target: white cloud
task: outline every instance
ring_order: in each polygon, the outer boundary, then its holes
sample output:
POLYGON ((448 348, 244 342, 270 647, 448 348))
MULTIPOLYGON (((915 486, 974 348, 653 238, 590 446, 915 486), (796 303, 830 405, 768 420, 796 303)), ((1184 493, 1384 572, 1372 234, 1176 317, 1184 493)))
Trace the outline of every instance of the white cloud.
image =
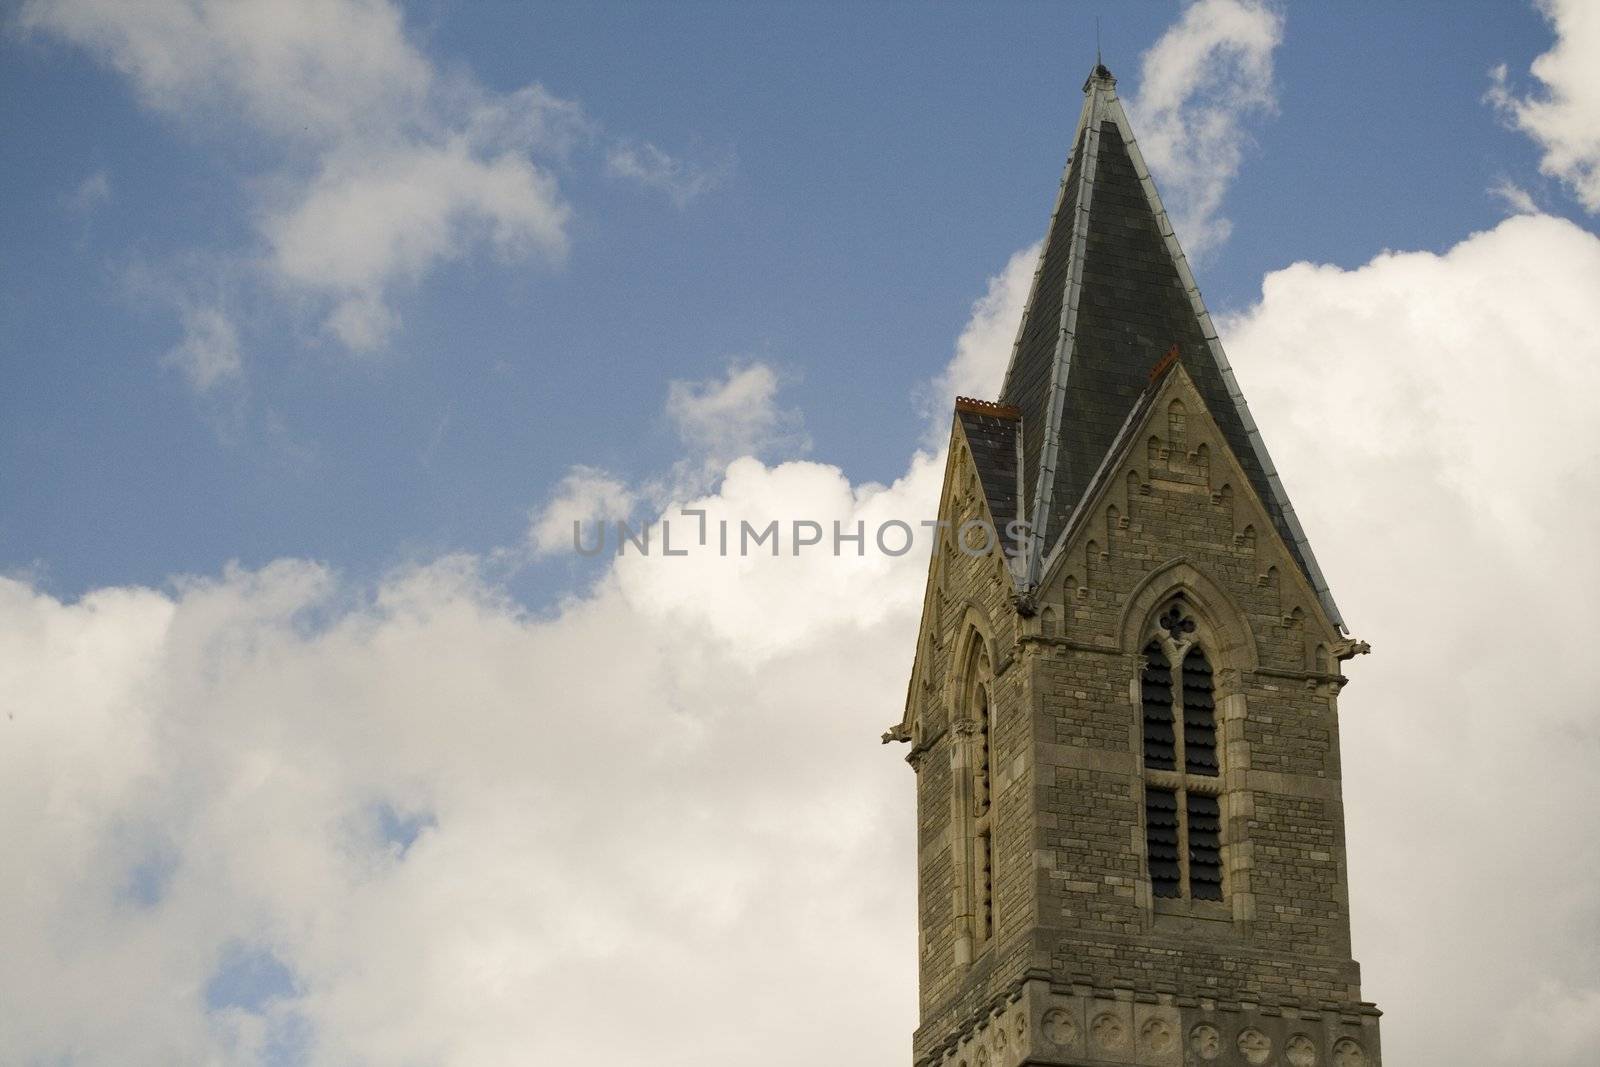
MULTIPOLYGON (((877 1064, 903 1057, 915 1006, 912 776, 874 737, 901 708, 927 557, 715 556, 712 543, 687 557, 624 557, 587 593, 535 618, 466 556, 401 569, 366 589, 304 560, 178 581, 170 590, 102 589, 65 603, 25 579, 0 580, 0 845, 13 878, 0 917, 0 1062, 251 1064, 301 1025, 307 1061, 471 1065, 632 1060, 643 1034, 658 1065, 813 1062, 818 1019, 851 1039, 840 1064, 877 1064), (290 978, 277 1000, 207 1010, 207 986, 240 954, 279 961, 290 978)), ((1588 319, 1600 278, 1600 238, 1537 215, 1513 218, 1442 253, 1388 253, 1355 270, 1301 263, 1266 278, 1261 302, 1222 327, 1236 369, 1347 615, 1376 653, 1353 664, 1341 707, 1357 949, 1393 1062, 1583 1067, 1594 1042, 1600 843, 1581 826, 1600 802, 1585 593, 1600 582, 1592 545, 1600 514, 1589 402, 1600 383, 1600 343, 1588 319)), ((718 518, 917 521, 933 510, 943 456, 918 454, 895 485, 858 485, 829 465, 732 457, 715 491, 686 502, 718 518)), ((730 453, 792 437, 771 370, 757 365, 675 389, 671 412, 692 454, 730 453)), ((1013 259, 976 307, 939 388, 993 396, 1025 283, 1013 259)), ((567 495, 613 505, 631 490, 590 471, 567 495)), ((326 276, 363 280, 366 268, 333 260, 326 276)))
POLYGON ((1600 988, 1573 989, 1559 982, 1545 981, 1513 1006, 1507 1025, 1501 1030, 1498 1045, 1504 1062, 1551 1063, 1580 1063, 1600 1045, 1600 988))
POLYGON ((237 330, 230 316, 220 308, 207 306, 184 306, 180 313, 184 339, 164 356, 163 363, 180 371, 197 393, 208 393, 224 383, 238 378, 242 374, 243 362, 237 330))
MULTIPOLYGON (((286 0, 246 3, 223 0, 159 0, 135 5, 106 0, 29 0, 20 14, 23 26, 82 46, 127 77, 146 105, 184 121, 263 138, 281 162, 268 176, 252 183, 262 276, 286 295, 310 300, 327 332, 354 352, 384 347, 400 323, 399 298, 444 263, 487 251, 505 261, 561 262, 567 251, 572 210, 554 174, 575 145, 598 138, 598 127, 579 106, 534 84, 507 93, 486 89, 461 72, 446 72, 411 41, 400 7, 391 0, 286 0)), ((713 164, 678 159, 648 142, 616 141, 606 156, 607 173, 664 194, 680 208, 718 185, 732 168, 732 158, 713 164)))
MULTIPOLYGON (((182 581, 170 592, 109 588, 65 604, 20 579, 0 583, 0 730, 0 848, 26 877, 0 914, 0 1000, 22 1024, 0 1031, 0 1061, 255 1063, 252 1047, 304 1027, 309 1063, 626 1061, 646 1034, 656 1063, 812 1062, 817 1018, 853 1038, 840 1063, 878 1064, 902 1056, 915 1007, 912 776, 874 736, 899 713, 927 556, 715 555, 715 534, 686 557, 622 557, 590 592, 541 619, 519 609, 473 558, 446 558, 391 574, 368 591, 305 561, 182 581), (278 999, 206 1011, 207 983, 240 952, 286 968, 278 999)), ((1557 219, 1519 216, 1442 254, 1388 254, 1354 271, 1300 264, 1267 278, 1261 304, 1224 326, 1232 357, 1346 612, 1376 654, 1353 664, 1342 708, 1356 942, 1369 993, 1388 1008, 1384 1043, 1393 1061, 1581 1067, 1592 1023, 1600 845, 1571 821, 1600 803, 1591 768, 1600 748, 1587 669, 1587 590, 1600 582, 1591 544, 1600 514, 1587 405, 1600 383, 1600 343, 1588 326, 1589 296, 1600 287, 1600 239, 1557 219), (1525 1045, 1482 1040, 1486 1020, 1531 1020, 1546 1029, 1525 1045)), ((826 464, 735 459, 714 492, 684 502, 719 517, 876 524, 931 514, 944 457, 919 454, 894 486, 857 485, 826 464)), ((756 374, 743 395, 759 406, 773 390, 756 374)))
POLYGON ((636 492, 623 481, 596 468, 578 467, 569 471, 546 504, 533 515, 528 534, 530 546, 536 555, 546 555, 573 550, 580 545, 585 552, 597 544, 597 524, 614 523, 629 517, 638 501, 636 492))
POLYGON ((733 163, 731 157, 709 164, 688 160, 671 155, 652 143, 619 142, 609 149, 606 156, 606 169, 610 175, 665 194, 674 205, 681 209, 700 196, 722 184, 732 169, 733 163))
POLYGON ((1513 214, 1540 214, 1539 210, 1531 194, 1521 186, 1508 178, 1502 177, 1492 183, 1488 191, 1494 197, 1502 202, 1513 214))
POLYGON ((388 0, 285 0, 275 3, 234 3, 223 0, 157 0, 139 5, 102 0, 32 0, 21 11, 24 26, 83 46, 128 77, 146 104, 182 120, 244 126, 280 151, 283 163, 263 189, 257 216, 265 251, 261 265, 271 283, 320 302, 328 330, 352 350, 380 347, 398 322, 394 296, 444 262, 487 248, 505 258, 559 260, 565 251, 570 212, 549 166, 589 127, 579 108, 532 85, 508 94, 487 90, 461 75, 446 75, 408 39, 401 10, 388 0))
POLYGON ((1301 263, 1266 277, 1261 304, 1221 328, 1242 384, 1348 620, 1375 653, 1353 663, 1341 706, 1355 937, 1367 993, 1385 1007, 1384 1050, 1393 1062, 1576 1067, 1591 1060, 1590 1046, 1531 1033, 1519 1042, 1482 1039, 1516 1030, 1507 1012, 1580 1016, 1537 990, 1550 982, 1571 990, 1600 989, 1600 966, 1591 949, 1600 925, 1600 839, 1570 829, 1600 802, 1593 766, 1600 743, 1587 651, 1587 591, 1600 583, 1592 542, 1600 525, 1600 480, 1594 460, 1591 399, 1600 389, 1600 341, 1591 326, 1592 295, 1600 289, 1600 239, 1562 220, 1520 215, 1443 253, 1390 253, 1354 271, 1301 263))
MULTIPOLYGON (((942 477, 943 455, 917 453, 905 475, 891 486, 850 483, 835 466, 793 460, 770 468, 750 456, 731 462, 715 492, 687 501, 682 507, 706 511, 706 545, 697 543, 698 522, 674 507, 664 511, 673 528, 673 543, 690 548, 688 557, 654 561, 627 554, 619 561, 614 577, 632 602, 752 668, 810 644, 812 634, 828 634, 835 626, 862 633, 893 622, 889 642, 909 648, 914 635, 905 631, 919 612, 930 544, 917 522, 934 516, 942 477), (875 547, 880 526, 893 518, 909 524, 921 539, 904 555, 889 555, 875 547), (758 531, 775 521, 780 525, 776 556, 770 545, 740 544, 741 522, 758 531), (822 540, 817 549, 795 549, 795 522, 815 523, 799 535, 822 540), (861 543, 834 541, 836 521, 842 534, 866 533, 861 543), (720 530, 728 529, 728 555, 722 555, 720 530)), ((883 680, 886 688, 904 682, 910 659, 903 664, 883 680)), ((892 553, 900 550, 904 537, 885 531, 884 540, 892 553)), ((885 708, 903 705, 903 692, 885 708)))
POLYGON ((674 381, 670 383, 665 411, 689 453, 704 457, 718 467, 739 456, 765 456, 776 452, 788 455, 802 454, 811 447, 798 412, 780 408, 776 401, 780 381, 776 370, 763 363, 732 364, 723 378, 700 381, 674 381))
POLYGON ((88 217, 111 201, 112 191, 109 175, 103 169, 96 171, 85 178, 64 197, 64 202, 68 210, 73 214, 84 218, 88 217))
POLYGON ((275 275, 288 284, 326 293, 338 302, 327 324, 345 345, 358 351, 379 347, 398 321, 386 295, 395 284, 417 281, 439 262, 460 256, 469 248, 487 243, 508 260, 536 252, 558 258, 565 253, 570 210, 561 198, 553 178, 515 151, 485 155, 462 137, 438 146, 405 145, 388 153, 367 152, 330 161, 287 209, 269 216, 262 226, 271 246, 275 275))
POLYGON ((232 3, 221 0, 153 0, 135 5, 109 0, 27 0, 22 9, 22 23, 89 48, 129 79, 147 104, 182 118, 198 113, 229 122, 237 112, 267 133, 326 144, 368 135, 375 125, 401 126, 426 107, 437 76, 432 64, 407 41, 401 9, 386 0, 280 0, 270 3, 232 3))
POLYGON ((935 421, 931 431, 940 437, 940 446, 949 429, 948 419, 955 396, 966 396, 978 399, 994 399, 999 394, 1036 267, 1040 247, 1036 244, 1013 254, 999 274, 990 278, 984 296, 974 303, 969 320, 958 339, 953 359, 919 396, 919 403, 935 421))
MULTIPOLYGON (((1388 253, 1356 271, 1301 263, 1265 278, 1261 303, 1221 325, 1227 349, 1347 617, 1376 653, 1352 664, 1342 709, 1356 940, 1369 994, 1386 1008, 1385 1049, 1395 1061, 1579 1067, 1592 1043, 1600 965, 1571 942, 1600 934, 1600 843, 1564 833, 1565 812, 1593 810, 1600 794, 1586 768, 1600 753, 1600 732, 1581 644, 1586 603, 1570 593, 1600 583, 1600 566, 1586 547, 1600 528, 1600 477, 1595 474, 1589 399, 1600 390, 1600 345, 1588 323, 1593 292, 1600 291, 1600 238, 1550 217, 1524 214, 1445 253, 1388 253), (1509 1004, 1503 1039, 1483 1047, 1482 1020, 1503 1018, 1509 1004)), ((989 285, 936 389, 992 397, 1003 372, 1033 259, 1023 251, 989 285)))
POLYGON ((1528 134, 1544 150, 1540 170, 1565 182, 1590 213, 1600 212, 1600 8, 1590 0, 1538 0, 1538 6, 1553 24, 1558 37, 1555 46, 1535 59, 1530 71, 1542 84, 1542 92, 1519 94, 1510 87, 1505 63, 1492 70, 1488 98, 1514 125, 1528 134))
POLYGON ((1226 191, 1239 170, 1248 139, 1247 118, 1276 110, 1272 57, 1283 35, 1283 17, 1266 4, 1252 0, 1199 0, 1142 56, 1139 93, 1126 104, 1142 151, 1159 184, 1188 255, 1198 259, 1227 240, 1232 224, 1219 214, 1226 191))
MULTIPOLYGON (((10 733, 0 752, 0 845, 28 879, 0 917, 0 997, 26 1026, 0 1029, 0 1060, 23 1062, 71 1053, 85 1063, 262 1062, 253 1050, 297 1019, 307 1029, 309 1062, 482 1064, 629 1059, 645 1038, 654 1063, 810 1062, 817 1017, 849 1032, 862 1064, 901 1055, 911 1022, 912 886, 894 870, 911 854, 910 773, 875 737, 898 707, 908 636, 925 557, 864 561, 836 574, 831 560, 758 557, 743 562, 629 557, 592 593, 547 622, 524 616, 464 558, 392 574, 367 598, 318 566, 293 561, 183 584, 173 593, 107 590, 68 605, 15 581, 0 582, 0 620, 11 657, 0 680, 10 733), (291 977, 277 1000, 207 1011, 203 992, 239 945, 280 962, 291 977), (423 815, 410 843, 383 837, 383 809, 423 815), (154 888, 125 892, 152 864, 165 870, 154 888), (850 944, 851 967, 839 970, 838 944, 850 944)), ((733 512, 773 502, 829 520, 886 512, 922 513, 939 482, 936 466, 895 488, 852 487, 836 469, 806 463, 770 470, 745 460, 721 500, 733 512)))

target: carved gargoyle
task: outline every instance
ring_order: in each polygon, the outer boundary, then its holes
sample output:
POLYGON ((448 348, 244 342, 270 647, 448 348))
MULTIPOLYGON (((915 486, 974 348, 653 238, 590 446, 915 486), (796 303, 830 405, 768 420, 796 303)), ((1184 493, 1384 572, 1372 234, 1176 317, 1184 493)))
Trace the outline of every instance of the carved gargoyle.
POLYGON ((1350 638, 1335 644, 1332 649, 1335 658, 1340 661, 1348 660, 1358 655, 1364 655, 1370 653, 1371 649, 1368 642, 1350 638))

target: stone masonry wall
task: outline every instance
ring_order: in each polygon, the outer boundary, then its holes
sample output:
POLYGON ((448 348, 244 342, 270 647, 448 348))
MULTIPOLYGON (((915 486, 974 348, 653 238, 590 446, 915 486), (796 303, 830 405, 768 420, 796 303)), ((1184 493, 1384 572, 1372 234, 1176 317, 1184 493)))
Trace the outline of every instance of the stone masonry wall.
MULTIPOLYGON (((1060 996, 1173 1004, 1172 1034, 1219 1033, 1229 1040, 1287 1042, 1299 1032, 1272 1019, 1341 1019, 1358 1028, 1367 1063, 1377 1063, 1376 1013, 1360 1005, 1359 970, 1350 958, 1336 697, 1342 683, 1334 656, 1340 642, 1180 367, 1167 377, 1143 427, 1048 567, 1036 614, 1018 614, 1003 557, 975 559, 947 547, 934 564, 929 594, 936 599, 920 644, 911 761, 918 771, 922 1023, 914 1039, 915 1062, 961 1064, 960 1052, 1030 983, 1060 996), (1179 590, 1199 625, 1197 635, 1213 665, 1222 781, 1224 901, 1155 900, 1145 866, 1143 751, 1136 679, 1148 621, 1179 590), (969 961, 960 949, 968 856, 962 817, 960 654, 975 622, 985 630, 992 668, 996 933, 969 961)), ((941 518, 989 517, 957 428, 941 518)), ((1326 1050, 1340 1036, 1311 1028, 1303 1038, 1326 1050)), ((1133 1042, 1107 1062, 1147 1063, 1133 1042)), ((1013 1062, 1067 1062, 1049 1056, 1013 1062)))
POLYGON ((1054 980, 1175 992, 1201 991, 1224 1000, 1279 1004, 1349 1004, 1359 999, 1355 965, 1350 963, 1335 703, 1339 683, 1329 652, 1338 640, 1184 374, 1168 377, 1142 434, 1059 558, 1045 599, 1059 608, 1061 624, 1026 644, 1043 744, 1040 750, 1040 915, 1058 933, 1049 967, 1054 980), (1179 590, 1200 621, 1200 637, 1215 670, 1224 777, 1225 902, 1154 900, 1144 869, 1142 743, 1135 679, 1150 617, 1179 590))
MULTIPOLYGON (((1026 940, 1037 924, 1031 855, 1033 798, 1032 721, 1026 713, 1025 673, 1017 668, 1017 620, 1011 605, 1014 588, 1002 555, 971 556, 947 540, 938 550, 931 574, 930 595, 935 601, 920 647, 911 760, 918 773, 920 972, 920 1002, 924 1018, 955 1018, 990 998, 999 975, 1014 974, 1026 958, 1026 940), (961 822, 966 761, 972 759, 972 738, 962 727, 973 711, 960 705, 964 663, 960 663, 975 629, 982 633, 989 659, 993 729, 991 737, 994 936, 974 961, 958 960, 960 940, 968 920, 960 908, 970 886, 968 828, 961 822)), ((988 510, 958 423, 953 438, 948 478, 940 515, 956 530, 969 519, 982 519, 1002 529, 1009 516, 995 522, 988 510)))

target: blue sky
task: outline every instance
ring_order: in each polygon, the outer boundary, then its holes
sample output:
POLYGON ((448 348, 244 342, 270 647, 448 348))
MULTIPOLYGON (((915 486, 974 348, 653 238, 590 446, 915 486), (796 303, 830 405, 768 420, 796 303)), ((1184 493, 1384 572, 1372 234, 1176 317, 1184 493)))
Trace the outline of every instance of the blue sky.
MULTIPOLYGON (((473 252, 429 270, 397 297, 403 326, 374 352, 347 353, 294 301, 239 276, 228 282, 245 366, 238 381, 198 398, 161 357, 182 338, 177 313, 142 276, 240 274, 261 249, 253 190, 289 165, 292 153, 226 115, 155 111, 96 56, 45 32, 6 35, 0 118, 10 157, 0 215, 5 297, 1 558, 62 593, 300 555, 366 575, 406 558, 508 544, 567 466, 584 463, 639 477, 673 442, 659 415, 668 380, 708 378, 732 360, 764 360, 783 372, 786 400, 804 413, 817 457, 863 479, 892 479, 923 428, 911 389, 938 371, 985 280, 1042 231, 1094 48, 1094 15, 1126 96, 1138 90, 1138 56, 1172 19, 1168 5, 851 5, 533 6, 432 3, 406 9, 406 33, 433 61, 504 93, 534 82, 579 105, 598 129, 551 167, 573 212, 565 263, 473 252), (605 174, 601 159, 611 139, 654 144, 713 174, 714 186, 683 205, 605 174), (74 206, 74 192, 99 175, 105 195, 74 206)), ((1486 188, 1503 176, 1529 187, 1548 210, 1571 215, 1572 204, 1537 174, 1537 148, 1481 101, 1497 62, 1521 71, 1550 40, 1547 22, 1523 5, 1416 4, 1294 7, 1279 52, 1278 112, 1250 123, 1246 162, 1225 204, 1235 236, 1201 264, 1200 278, 1215 312, 1255 301, 1263 273, 1301 259, 1355 266, 1383 248, 1442 249, 1505 214, 1486 188)), ((565 575, 526 575, 524 596, 544 597, 565 575)))
POLYGON ((1094 56, 1094 27, 1260 427, 1355 637, 1372 642, 1339 699, 1354 948, 1395 1064, 1588 1067, 1600 1042, 1600 839, 1572 832, 1569 814, 1600 807, 1600 738, 1584 590, 1600 585, 1600 473, 1591 406, 1600 389, 1600 18, 1589 0, 1483 4, 684 4, 497 5, 387 0, 33 0, 5 8, 0 63, 0 580, 0 853, 22 878, 0 879, 0 1062, 251 1067, 632 1062, 647 1033, 653 1066, 816 1063, 818 1029, 852 1038, 828 1060, 849 1067, 903 1061, 917 1014, 913 776, 878 736, 901 717, 928 569, 923 554, 575 559, 566 548, 571 518, 660 516, 691 499, 714 518, 913 523, 932 514, 941 488, 950 393, 996 393, 1094 56))

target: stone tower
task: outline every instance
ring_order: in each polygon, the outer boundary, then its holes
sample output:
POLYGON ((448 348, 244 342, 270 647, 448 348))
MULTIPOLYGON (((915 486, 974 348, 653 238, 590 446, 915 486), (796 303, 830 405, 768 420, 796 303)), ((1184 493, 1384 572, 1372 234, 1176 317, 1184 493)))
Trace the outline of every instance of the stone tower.
POLYGON ((885 739, 908 742, 918 790, 920 1025, 914 1036, 915 1067, 1124 1064, 1349 1067, 1380 1063, 1378 1010, 1361 999, 1358 966, 1351 956, 1337 710, 1342 661, 1367 648, 1350 638, 1247 407, 1103 65, 1086 81, 1084 107, 999 402, 957 398, 940 517, 951 525, 932 561, 904 720, 885 739))

